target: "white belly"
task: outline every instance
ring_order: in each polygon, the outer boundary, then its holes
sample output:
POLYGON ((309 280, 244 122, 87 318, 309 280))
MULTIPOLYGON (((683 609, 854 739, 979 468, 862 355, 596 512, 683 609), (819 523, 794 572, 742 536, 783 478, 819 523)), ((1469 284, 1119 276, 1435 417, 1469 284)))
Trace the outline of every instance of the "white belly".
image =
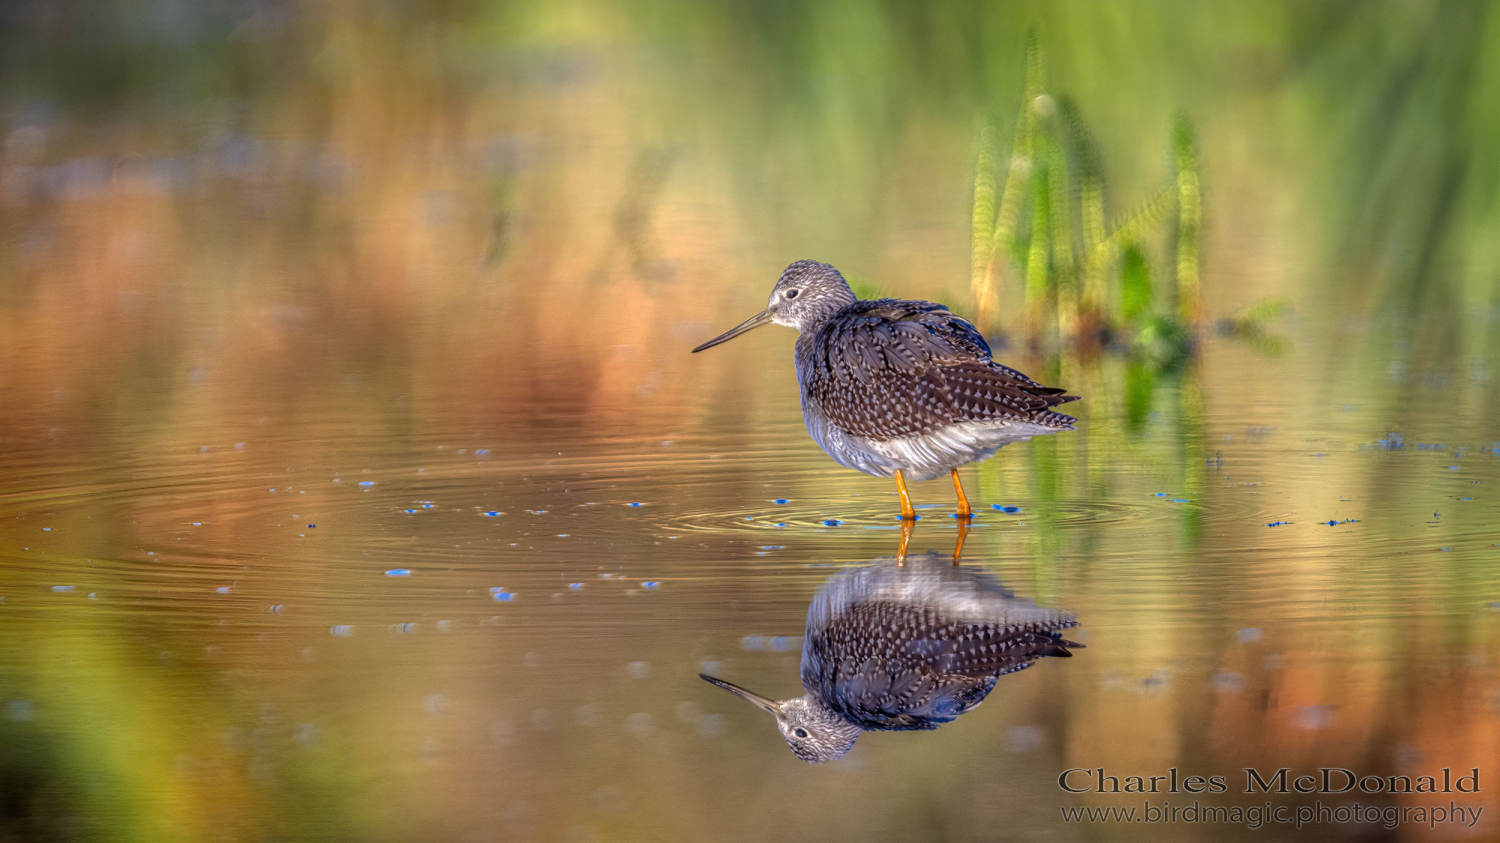
POLYGON ((853 435, 831 423, 804 401, 803 408, 804 421, 813 440, 839 464, 876 476, 891 477, 899 468, 908 480, 925 480, 939 477, 966 463, 991 457, 999 448, 1011 442, 1028 440, 1034 436, 1055 433, 1056 429, 1028 422, 1012 421, 978 421, 957 423, 930 433, 886 440, 874 440, 853 435))

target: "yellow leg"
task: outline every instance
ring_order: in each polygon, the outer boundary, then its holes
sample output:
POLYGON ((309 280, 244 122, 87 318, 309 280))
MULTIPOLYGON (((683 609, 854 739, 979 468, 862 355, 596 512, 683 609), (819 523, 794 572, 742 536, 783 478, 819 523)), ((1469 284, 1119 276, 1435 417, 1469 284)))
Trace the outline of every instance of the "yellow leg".
POLYGON ((901 504, 901 519, 904 521, 914 521, 917 517, 913 506, 910 500, 902 472, 899 468, 895 473, 894 477, 897 485, 901 504))
POLYGON ((952 473, 953 481, 958 501, 958 506, 957 515, 960 520, 968 519, 972 517, 972 511, 961 484, 957 470, 953 468, 952 473))
POLYGON ((963 546, 969 530, 969 521, 963 517, 958 520, 958 532, 957 539, 953 555, 953 563, 955 566, 959 564, 963 546))
POLYGON ((901 522, 901 535, 897 553, 897 560, 898 566, 904 566, 908 545, 914 531, 915 519, 903 519, 901 522))

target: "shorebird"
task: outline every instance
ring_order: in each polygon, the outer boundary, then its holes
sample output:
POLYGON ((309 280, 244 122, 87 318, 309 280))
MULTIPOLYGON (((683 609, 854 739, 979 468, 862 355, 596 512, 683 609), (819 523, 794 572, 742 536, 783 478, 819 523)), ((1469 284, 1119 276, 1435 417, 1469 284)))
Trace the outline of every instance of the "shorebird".
POLYGON ((977 707, 993 689, 999 677, 1025 669, 1044 656, 1068 656, 1083 645, 1061 638, 1059 631, 1079 625, 1072 616, 1016 596, 990 574, 949 564, 947 558, 930 551, 902 568, 882 561, 836 574, 821 587, 808 608, 801 664, 802 697, 777 702, 705 673, 699 676, 771 713, 794 755, 810 763, 823 763, 843 756, 865 730, 932 730, 977 707))
POLYGON ((1061 389, 1042 386, 1019 371, 994 362, 988 344, 973 324, 930 301, 891 299, 859 300, 839 271, 829 264, 804 259, 790 264, 778 279, 764 311, 692 350, 696 354, 770 322, 798 329, 795 363, 805 424, 813 440, 839 464, 876 476, 895 478, 904 522, 916 519, 905 481, 933 479, 947 473, 952 475, 961 521, 973 516, 956 469, 970 462, 988 458, 1005 444, 1073 428, 1074 418, 1050 409, 1078 398, 1061 389))

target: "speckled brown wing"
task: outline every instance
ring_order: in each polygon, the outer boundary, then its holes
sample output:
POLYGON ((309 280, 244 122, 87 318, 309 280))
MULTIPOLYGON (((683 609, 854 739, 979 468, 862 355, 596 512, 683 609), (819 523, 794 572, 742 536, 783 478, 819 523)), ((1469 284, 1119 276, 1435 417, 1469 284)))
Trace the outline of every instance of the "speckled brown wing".
POLYGON ((797 362, 807 396, 829 421, 851 434, 879 441, 927 433, 960 421, 1024 421, 1058 429, 1069 429, 1075 419, 1049 409, 1077 398, 1063 394, 1064 390, 1044 387, 1018 371, 994 362, 987 343, 971 323, 932 302, 885 299, 853 303, 817 330, 798 339, 797 362))
POLYGON ((994 686, 996 677, 1030 667, 1037 659, 1049 656, 1070 656, 1069 648, 1081 645, 1059 638, 1058 631, 1078 625, 1068 617, 1009 624, 952 621, 929 608, 886 602, 858 604, 836 618, 826 629, 809 630, 809 646, 816 651, 811 673, 804 671, 803 682, 831 708, 866 729, 919 730, 935 728, 979 704, 994 686))

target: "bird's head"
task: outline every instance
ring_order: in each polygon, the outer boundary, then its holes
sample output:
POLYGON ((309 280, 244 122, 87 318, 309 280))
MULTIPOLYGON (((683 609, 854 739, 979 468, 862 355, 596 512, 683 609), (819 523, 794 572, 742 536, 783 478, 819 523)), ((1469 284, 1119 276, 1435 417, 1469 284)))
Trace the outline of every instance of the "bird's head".
POLYGON ((693 349, 695 353, 725 342, 764 324, 773 323, 796 328, 800 333, 811 330, 824 322, 844 307, 857 300, 846 279, 833 266, 811 260, 802 260, 793 263, 784 270, 772 291, 766 309, 737 326, 693 349))
POLYGON ((797 698, 778 702, 749 691, 726 681, 700 674, 701 678, 742 698, 773 715, 776 719, 777 727, 795 755, 806 763, 819 764, 840 758, 850 750, 861 732, 860 727, 843 719, 810 694, 797 698))

